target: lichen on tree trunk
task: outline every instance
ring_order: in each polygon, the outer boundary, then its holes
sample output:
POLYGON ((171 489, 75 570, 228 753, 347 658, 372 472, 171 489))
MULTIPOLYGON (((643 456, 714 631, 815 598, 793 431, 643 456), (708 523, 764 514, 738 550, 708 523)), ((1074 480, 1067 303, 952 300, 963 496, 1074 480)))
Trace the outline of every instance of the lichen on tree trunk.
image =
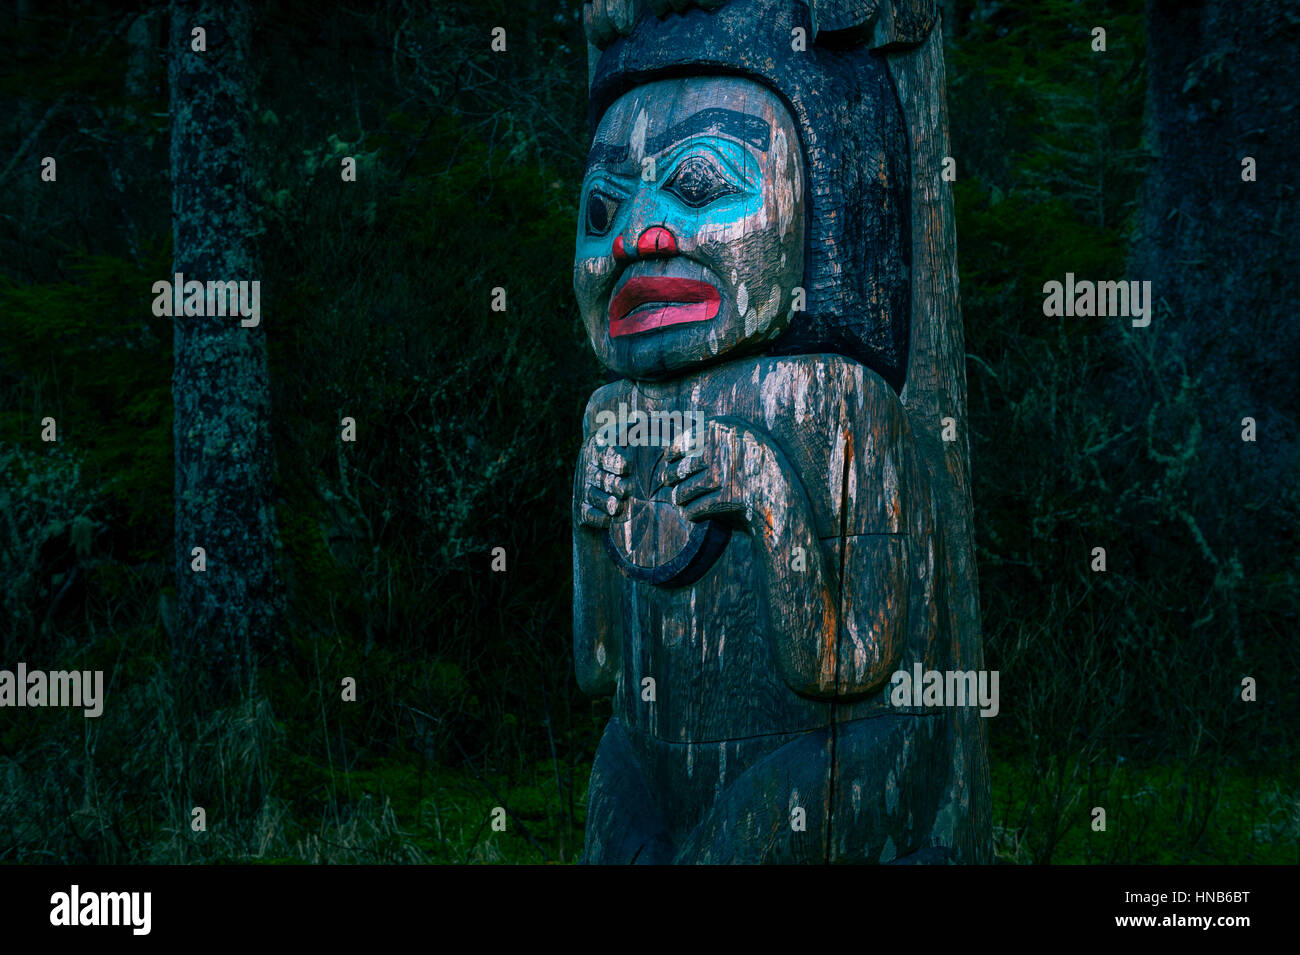
MULTIPOLYGON (((276 531, 272 504, 273 462, 269 426, 270 405, 265 326, 243 327, 238 316, 175 316, 174 337, 175 566, 178 592, 173 639, 182 662, 218 687, 246 683, 259 656, 277 645, 280 598, 275 569, 276 531), (192 551, 199 546, 206 551, 206 571, 192 570, 192 551)), ((248 10, 244 3, 175 0, 171 5, 169 76, 171 99, 171 163, 174 272, 201 281, 258 280, 255 213, 249 186, 250 77, 246 49, 249 35, 248 10), (192 49, 193 29, 204 29, 206 52, 192 49)))

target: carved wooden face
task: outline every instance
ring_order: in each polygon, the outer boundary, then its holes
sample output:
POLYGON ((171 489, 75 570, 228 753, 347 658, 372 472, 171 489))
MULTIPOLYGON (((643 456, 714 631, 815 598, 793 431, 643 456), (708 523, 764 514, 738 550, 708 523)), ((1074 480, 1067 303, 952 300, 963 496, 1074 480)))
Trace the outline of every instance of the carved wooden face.
POLYGON ((803 268, 804 192, 802 157, 796 126, 783 103, 762 85, 737 77, 697 77, 654 82, 631 90, 609 108, 597 129, 583 186, 575 259, 575 294, 594 349, 606 367, 632 378, 661 378, 778 336, 788 323, 794 288, 801 284, 803 268))

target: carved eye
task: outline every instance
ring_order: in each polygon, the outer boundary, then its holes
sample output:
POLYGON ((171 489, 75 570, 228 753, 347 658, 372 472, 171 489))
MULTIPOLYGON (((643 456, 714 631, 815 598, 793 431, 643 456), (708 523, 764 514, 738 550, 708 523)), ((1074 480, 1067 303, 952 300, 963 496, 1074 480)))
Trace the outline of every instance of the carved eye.
POLYGON ((681 163, 664 187, 691 207, 702 207, 724 196, 738 192, 713 162, 703 156, 694 156, 687 159, 681 163))
POLYGON ((587 230, 590 235, 603 235, 608 232, 612 224, 619 205, 618 200, 600 191, 594 190, 588 194, 587 205, 587 230))

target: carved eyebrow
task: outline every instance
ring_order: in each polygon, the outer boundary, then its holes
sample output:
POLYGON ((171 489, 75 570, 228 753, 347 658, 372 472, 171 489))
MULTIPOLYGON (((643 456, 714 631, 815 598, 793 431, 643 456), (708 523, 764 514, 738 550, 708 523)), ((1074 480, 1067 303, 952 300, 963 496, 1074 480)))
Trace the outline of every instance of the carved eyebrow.
MULTIPOLYGON (((715 133, 726 134, 766 153, 770 144, 770 127, 766 119, 737 111, 714 107, 702 110, 665 131, 648 139, 645 145, 645 155, 653 155, 684 138, 702 133, 715 133)), ((629 146, 597 142, 591 148, 588 165, 617 165, 627 161, 629 154, 629 146)))

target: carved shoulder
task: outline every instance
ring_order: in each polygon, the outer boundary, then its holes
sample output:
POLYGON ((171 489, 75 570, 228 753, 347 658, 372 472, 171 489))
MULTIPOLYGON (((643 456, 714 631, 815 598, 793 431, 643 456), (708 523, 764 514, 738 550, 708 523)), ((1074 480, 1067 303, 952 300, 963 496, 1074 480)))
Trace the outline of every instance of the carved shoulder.
POLYGON ((754 417, 786 447, 792 460, 799 462, 800 477, 816 510, 820 511, 818 523, 824 536, 904 533, 911 485, 919 479, 906 412, 894 391, 879 375, 854 360, 833 355, 812 355, 756 361, 749 379, 754 417))
POLYGON ((620 399, 625 398, 631 389, 631 383, 625 379, 619 379, 602 386, 592 393, 585 408, 583 418, 583 433, 584 439, 596 429, 596 416, 599 411, 616 406, 620 399))

